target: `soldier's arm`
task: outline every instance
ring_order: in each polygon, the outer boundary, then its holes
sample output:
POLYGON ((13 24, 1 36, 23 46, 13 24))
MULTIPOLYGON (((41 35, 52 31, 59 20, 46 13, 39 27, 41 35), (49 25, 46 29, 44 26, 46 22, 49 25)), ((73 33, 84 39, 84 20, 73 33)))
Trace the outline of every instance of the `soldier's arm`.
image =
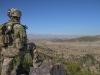
POLYGON ((27 44, 27 38, 26 31, 23 26, 20 25, 19 28, 19 34, 21 41, 25 44, 27 44))

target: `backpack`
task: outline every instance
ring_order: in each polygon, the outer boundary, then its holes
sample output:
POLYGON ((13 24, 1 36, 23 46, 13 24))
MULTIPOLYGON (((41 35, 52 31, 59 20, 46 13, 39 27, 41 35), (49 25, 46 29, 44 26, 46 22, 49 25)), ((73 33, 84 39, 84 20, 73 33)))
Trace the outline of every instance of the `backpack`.
MULTIPOLYGON (((0 24, 0 46, 3 47, 7 46, 12 44, 13 40, 13 39, 10 33, 12 33, 8 31, 10 30, 7 30, 7 25, 5 25, 9 22, 7 22, 3 24, 0 24)), ((13 27, 13 24, 12 25, 13 27)))
MULTIPOLYGON (((14 44, 15 36, 13 35, 16 35, 13 31, 14 24, 15 25, 20 23, 15 23, 11 21, 9 21, 5 23, 0 25, 0 46, 4 47, 5 46, 12 46, 10 45, 14 46, 14 44), (7 29, 8 26, 12 28, 11 29, 10 31, 8 30, 7 29)), ((23 27, 21 27, 24 31, 26 35, 26 30, 24 25, 20 25, 23 27)), ((27 37, 25 36, 25 38, 21 39, 26 42, 27 37)), ((22 46, 24 43, 24 42, 22 43, 18 43, 21 44, 18 46, 22 46)), ((18 39, 20 40, 20 37, 18 39)), ((18 41, 20 42, 22 41, 20 41, 18 41)), ((23 34, 22 33, 22 35, 23 35, 23 34)), ((21 35, 21 37, 22 37, 22 36, 21 35)))

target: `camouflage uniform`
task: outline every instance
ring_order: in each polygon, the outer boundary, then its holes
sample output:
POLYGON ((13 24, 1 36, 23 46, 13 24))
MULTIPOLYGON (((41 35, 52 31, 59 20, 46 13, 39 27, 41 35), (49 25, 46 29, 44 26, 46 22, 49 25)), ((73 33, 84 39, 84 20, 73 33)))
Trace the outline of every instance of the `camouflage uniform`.
MULTIPOLYGON (((1 75, 14 75, 14 73, 12 72, 16 72, 15 71, 11 72, 12 68, 12 63, 14 62, 12 62, 15 57, 18 56, 24 55, 25 53, 29 51, 31 54, 33 61, 33 66, 37 67, 35 64, 36 64, 38 54, 37 53, 35 44, 31 43, 27 43, 27 39, 25 27, 20 24, 21 23, 15 22, 14 22, 10 20, 11 21, 9 21, 6 23, 5 23, 8 28, 8 33, 12 28, 13 32, 12 34, 11 32, 11 35, 13 42, 9 44, 7 42, 7 46, 3 47, 0 48, 1 49, 0 52, 1 50, 2 59, 2 63, 1 68, 2 66, 1 75)), ((21 16, 21 12, 18 10, 14 8, 12 8, 12 9, 8 11, 8 15, 11 19, 12 16, 15 16, 20 17, 21 16)))
MULTIPOLYGON (((10 75, 9 73, 10 73, 12 69, 12 63, 14 62, 12 62, 14 58, 14 57, 18 56, 22 56, 23 55, 29 51, 30 51, 31 54, 33 59, 33 66, 36 67, 37 67, 37 64, 35 63, 37 59, 36 59, 38 55, 37 56, 36 49, 33 48, 34 47, 33 43, 29 43, 28 45, 32 48, 28 48, 26 51, 21 51, 16 48, 2 48, 2 53, 0 54, 3 54, 3 58, 2 69, 1 75, 10 75), (34 54, 34 55, 33 56, 33 54, 34 54), (7 73, 8 73, 9 74, 7 74, 7 73)), ((15 69, 14 72, 13 70, 11 75, 13 75, 16 71, 15 69)), ((17 68, 16 67, 16 69, 17 69, 17 68)))

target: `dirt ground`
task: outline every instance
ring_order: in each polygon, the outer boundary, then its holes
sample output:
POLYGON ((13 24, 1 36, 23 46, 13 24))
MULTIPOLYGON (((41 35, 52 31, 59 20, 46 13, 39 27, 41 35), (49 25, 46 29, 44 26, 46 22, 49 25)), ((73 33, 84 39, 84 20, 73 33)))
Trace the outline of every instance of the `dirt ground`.
POLYGON ((51 50, 54 51, 50 54, 58 57, 63 56, 65 58, 71 58, 69 57, 73 55, 75 58, 80 58, 80 57, 85 55, 86 54, 93 54, 98 61, 100 61, 100 41, 90 42, 53 42, 47 39, 34 39, 30 41, 33 42, 38 46, 42 48, 41 50, 39 47, 38 51, 49 54, 51 53, 47 51, 51 50))

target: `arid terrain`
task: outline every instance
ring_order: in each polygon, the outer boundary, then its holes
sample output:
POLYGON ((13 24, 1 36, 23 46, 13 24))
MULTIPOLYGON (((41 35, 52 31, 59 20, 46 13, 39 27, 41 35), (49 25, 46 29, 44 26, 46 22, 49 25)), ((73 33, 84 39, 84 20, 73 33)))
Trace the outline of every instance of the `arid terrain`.
POLYGON ((32 39, 28 41, 33 42, 37 45, 37 50, 40 52, 44 53, 48 55, 56 57, 60 57, 69 58, 73 56, 75 58, 79 58, 85 55, 86 54, 90 54, 94 55, 95 59, 98 61, 100 61, 100 42, 99 37, 96 36, 95 38, 93 37, 84 37, 83 39, 83 37, 72 39, 67 40, 69 39, 32 39), (86 39, 90 39, 88 38, 92 39, 92 41, 90 40, 86 41, 86 39))

